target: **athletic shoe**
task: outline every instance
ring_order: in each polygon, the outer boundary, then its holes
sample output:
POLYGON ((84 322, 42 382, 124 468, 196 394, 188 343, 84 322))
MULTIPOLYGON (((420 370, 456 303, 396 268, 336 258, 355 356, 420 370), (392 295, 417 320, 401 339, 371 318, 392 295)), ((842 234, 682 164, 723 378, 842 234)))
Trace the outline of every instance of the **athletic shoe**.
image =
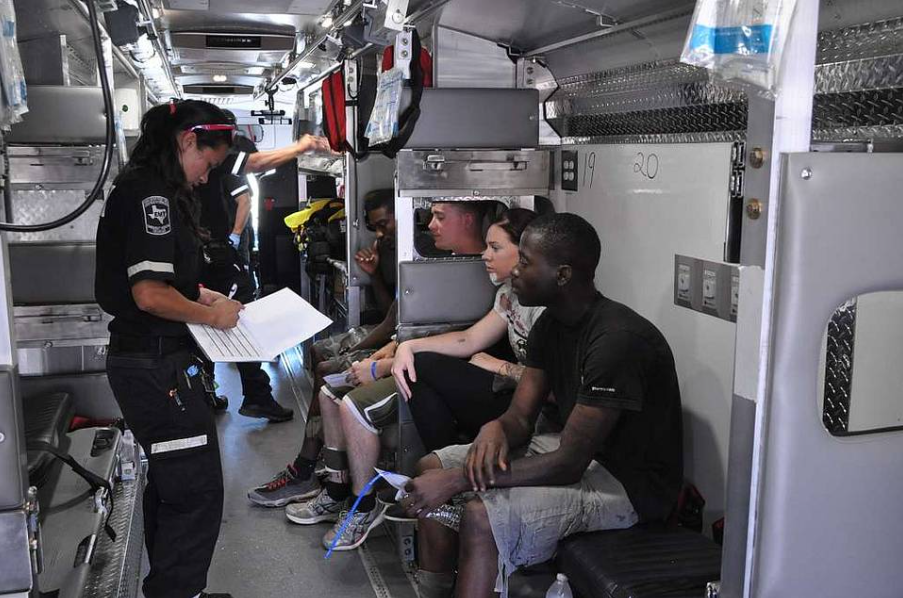
POLYGON ((250 402, 245 400, 239 410, 239 414, 249 417, 258 418, 264 418, 274 423, 289 421, 293 418, 293 410, 282 406, 271 398, 268 402, 250 402))
POLYGON ((228 593, 213 593, 201 592, 198 598, 232 598, 232 595, 228 593))
POLYGON ((286 508, 286 517, 295 524, 308 525, 324 522, 335 522, 344 508, 347 501, 336 501, 330 497, 324 487, 314 499, 304 504, 289 504, 286 508))
MULTIPOLYGON (((371 511, 363 513, 358 511, 352 515, 333 550, 338 551, 346 551, 354 549, 361 545, 366 539, 371 531, 384 521, 384 508, 380 505, 376 505, 371 511)), ((329 549, 332 545, 348 514, 348 511, 342 511, 332 529, 323 536, 323 547, 329 549)))
POLYGON ((417 518, 409 516, 406 511, 401 505, 396 503, 397 504, 389 504, 385 510, 384 517, 387 520, 399 523, 416 524, 417 522, 417 518))
POLYGON ((255 487, 248 492, 248 498, 254 504, 265 507, 283 507, 290 503, 301 502, 312 498, 319 493, 321 486, 319 479, 313 475, 303 479, 299 477, 293 464, 289 464, 285 469, 281 471, 270 481, 265 484, 255 487))

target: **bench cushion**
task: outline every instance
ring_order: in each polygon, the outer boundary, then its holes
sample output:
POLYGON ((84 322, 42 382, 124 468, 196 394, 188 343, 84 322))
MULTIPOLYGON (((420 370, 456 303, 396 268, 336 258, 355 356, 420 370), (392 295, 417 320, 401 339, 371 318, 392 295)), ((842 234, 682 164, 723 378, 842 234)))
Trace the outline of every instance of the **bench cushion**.
POLYGON ((658 597, 679 598, 704 596, 706 583, 720 579, 721 547, 699 533, 682 528, 668 528, 657 526, 636 526, 630 529, 589 533, 572 536, 561 543, 557 560, 559 569, 568 576, 572 585, 582 598, 647 598, 658 597))
MULTIPOLYGON (((69 393, 57 392, 36 395, 26 398, 23 402, 26 443, 43 442, 60 448, 60 442, 68 431, 74 414, 74 406, 69 393)), ((30 484, 40 487, 46 481, 55 459, 49 452, 38 450, 27 450, 27 466, 30 484)))

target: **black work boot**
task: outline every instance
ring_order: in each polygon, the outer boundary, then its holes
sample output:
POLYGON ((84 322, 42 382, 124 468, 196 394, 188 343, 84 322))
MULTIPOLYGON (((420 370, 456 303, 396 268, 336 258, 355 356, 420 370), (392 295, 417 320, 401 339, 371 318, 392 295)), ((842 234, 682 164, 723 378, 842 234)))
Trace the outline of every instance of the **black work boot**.
POLYGON ((232 595, 228 593, 213 593, 201 592, 198 598, 232 598, 232 595))
POLYGON ((264 418, 274 423, 289 421, 293 418, 293 410, 282 406, 271 397, 263 400, 245 398, 244 402, 239 410, 239 414, 249 417, 258 418, 264 418))

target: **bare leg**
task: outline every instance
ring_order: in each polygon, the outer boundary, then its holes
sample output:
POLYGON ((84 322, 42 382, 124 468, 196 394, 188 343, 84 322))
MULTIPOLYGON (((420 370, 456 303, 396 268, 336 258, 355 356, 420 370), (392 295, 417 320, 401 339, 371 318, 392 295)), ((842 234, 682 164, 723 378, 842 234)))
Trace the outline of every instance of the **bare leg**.
POLYGON ((459 549, 458 534, 451 529, 439 523, 427 518, 419 518, 418 523, 418 565, 421 570, 437 573, 454 573, 459 549))
MULTIPOLYGON (((422 518, 418 520, 418 562, 420 570, 437 573, 453 573, 455 569, 458 551, 458 534, 453 530, 430 519, 422 518)), ((441 462, 433 452, 418 460, 417 467, 417 475, 421 474, 429 469, 441 469, 441 462)))
POLYGON ((459 598, 494 598, 495 581, 498 574, 498 553, 485 506, 479 497, 467 502, 460 529, 459 570, 455 595, 459 598))
POLYGON ((316 397, 319 396, 324 380, 323 381, 324 376, 334 373, 336 373, 337 365, 334 361, 325 361, 316 363, 313 369, 313 377, 312 396, 316 397))
POLYGON ((374 469, 378 462, 380 447, 379 437, 362 426, 352 412, 350 407, 343 403, 339 408, 343 434, 349 455, 349 466, 352 482, 352 492, 356 495, 360 495, 366 485, 374 475, 374 469))
POLYGON ((323 424, 324 441, 327 447, 335 449, 345 450, 346 444, 341 422, 340 411, 339 405, 329 396, 322 392, 319 395, 320 410, 323 424))

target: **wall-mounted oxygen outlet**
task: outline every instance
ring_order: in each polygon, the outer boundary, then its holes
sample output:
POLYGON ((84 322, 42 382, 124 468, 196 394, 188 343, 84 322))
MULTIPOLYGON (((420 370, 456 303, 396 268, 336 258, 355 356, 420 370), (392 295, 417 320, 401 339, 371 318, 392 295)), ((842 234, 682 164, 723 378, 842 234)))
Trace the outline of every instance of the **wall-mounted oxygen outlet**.
POLYGON ((561 186, 562 190, 571 191, 578 191, 578 151, 563 150, 561 153, 561 186))
POLYGON ((718 314, 719 273, 717 268, 704 267, 702 274, 702 307, 705 312, 714 315, 718 314))
POLYGON ((681 256, 675 256, 674 300, 676 305, 691 308, 693 304, 693 293, 696 286, 695 281, 696 276, 695 269, 695 260, 681 256))
POLYGON ((724 263, 707 261, 686 256, 675 255, 674 286, 674 304, 683 307, 730 321, 736 321, 737 307, 739 296, 739 272, 736 266, 724 263))
POLYGON ((679 264, 677 274, 677 287, 676 300, 689 305, 691 304, 692 280, 692 270, 690 265, 684 264, 679 264))

